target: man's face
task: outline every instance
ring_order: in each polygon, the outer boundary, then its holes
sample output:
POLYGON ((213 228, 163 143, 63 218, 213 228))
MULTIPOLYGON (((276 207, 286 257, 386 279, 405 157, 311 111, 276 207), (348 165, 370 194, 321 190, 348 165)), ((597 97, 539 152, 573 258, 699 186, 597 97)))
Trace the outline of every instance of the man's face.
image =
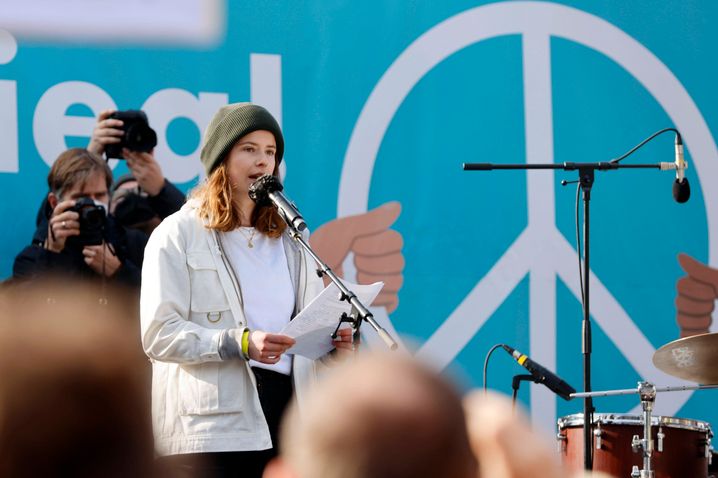
POLYGON ((62 193, 61 201, 70 200, 76 200, 83 197, 87 197, 94 200, 99 203, 103 204, 107 210, 107 208, 109 201, 109 192, 106 183, 106 179, 103 173, 98 171, 89 176, 87 180, 84 183, 76 184, 70 189, 62 193))

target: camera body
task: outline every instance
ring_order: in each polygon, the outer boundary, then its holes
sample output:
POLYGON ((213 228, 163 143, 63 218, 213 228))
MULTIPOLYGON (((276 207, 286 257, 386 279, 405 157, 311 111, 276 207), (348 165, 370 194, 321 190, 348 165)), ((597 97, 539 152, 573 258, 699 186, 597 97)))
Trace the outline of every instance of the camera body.
POLYGON ((82 246, 91 245, 99 245, 103 243, 104 233, 107 222, 106 212, 104 207, 96 204, 93 200, 87 197, 84 197, 77 200, 75 205, 68 209, 79 214, 80 233, 78 240, 82 246))
POLYGON ((126 148, 132 151, 147 152, 151 151, 157 144, 157 137, 156 133, 149 125, 148 118, 144 111, 138 110, 115 111, 109 118, 123 121, 122 129, 124 133, 119 143, 106 145, 105 152, 107 158, 124 159, 122 155, 122 149, 126 148))

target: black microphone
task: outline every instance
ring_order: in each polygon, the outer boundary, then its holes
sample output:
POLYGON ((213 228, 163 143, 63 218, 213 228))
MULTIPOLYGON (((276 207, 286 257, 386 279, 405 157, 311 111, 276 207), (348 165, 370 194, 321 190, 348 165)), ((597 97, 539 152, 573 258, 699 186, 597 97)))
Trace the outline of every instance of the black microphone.
POLYGON ((272 175, 264 175, 256 180, 250 187, 248 193, 250 198, 259 205, 272 204, 277 207, 280 214, 288 225, 299 231, 303 231, 307 226, 303 218, 294 204, 282 193, 283 187, 278 178, 272 175))
POLYGON ((525 355, 509 346, 502 344, 502 347, 522 366, 530 372, 536 382, 543 384, 555 393, 565 400, 571 400, 570 394, 574 393, 577 391, 555 374, 530 359, 525 355))
POLYGON ((685 171, 688 167, 684 157, 682 140, 680 134, 677 134, 675 140, 675 159, 676 179, 673 184, 672 193, 676 202, 681 203, 687 202, 690 197, 690 186, 687 178, 685 178, 685 171))

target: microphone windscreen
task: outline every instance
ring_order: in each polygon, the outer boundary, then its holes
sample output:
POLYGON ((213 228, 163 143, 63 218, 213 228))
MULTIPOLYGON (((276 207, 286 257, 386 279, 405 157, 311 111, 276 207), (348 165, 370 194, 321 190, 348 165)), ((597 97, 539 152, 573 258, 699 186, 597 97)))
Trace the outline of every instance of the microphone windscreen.
POLYGON ((681 180, 677 179, 674 182, 672 190, 673 196, 676 202, 680 203, 684 203, 688 201, 690 197, 690 186, 686 177, 681 180))
POLYGON ((282 191, 283 187, 278 178, 272 175, 267 174, 260 177, 255 182, 251 184, 248 193, 250 198, 257 203, 262 204, 269 202, 268 194, 273 192, 282 191))

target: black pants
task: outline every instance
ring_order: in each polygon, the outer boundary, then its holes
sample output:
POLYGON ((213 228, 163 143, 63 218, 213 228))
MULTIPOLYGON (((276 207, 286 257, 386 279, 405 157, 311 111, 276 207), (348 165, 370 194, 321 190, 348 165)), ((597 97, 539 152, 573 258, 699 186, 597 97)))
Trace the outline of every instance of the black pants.
POLYGON ((292 381, 290 376, 264 369, 252 367, 256 378, 258 393, 263 412, 268 424, 273 445, 272 449, 257 451, 202 453, 166 456, 160 459, 161 468, 166 471, 167 476, 179 478, 260 478, 267 463, 278 454, 278 445, 279 425, 284 412, 293 394, 292 381))

